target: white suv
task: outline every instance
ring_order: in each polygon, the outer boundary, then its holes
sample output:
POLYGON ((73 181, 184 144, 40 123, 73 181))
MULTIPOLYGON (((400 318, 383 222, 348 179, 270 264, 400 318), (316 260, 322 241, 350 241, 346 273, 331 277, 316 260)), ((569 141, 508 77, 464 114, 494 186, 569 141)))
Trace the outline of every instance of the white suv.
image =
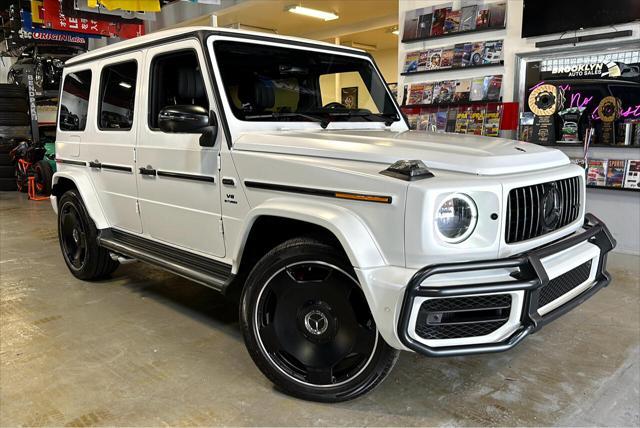
POLYGON ((429 356, 452 356, 508 350, 545 323, 570 310, 610 282, 604 263, 615 242, 602 222, 584 212, 584 172, 556 150, 494 138, 408 131, 407 124, 371 57, 363 51, 306 40, 199 26, 151 34, 79 55, 65 63, 60 109, 78 117, 75 121, 59 119, 56 150, 58 167, 51 199, 58 216, 60 246, 69 269, 78 278, 92 280, 111 274, 122 261, 145 261, 240 299, 240 320, 248 350, 260 370, 284 392, 310 400, 339 401, 354 398, 374 388, 389 373, 401 349, 429 356))

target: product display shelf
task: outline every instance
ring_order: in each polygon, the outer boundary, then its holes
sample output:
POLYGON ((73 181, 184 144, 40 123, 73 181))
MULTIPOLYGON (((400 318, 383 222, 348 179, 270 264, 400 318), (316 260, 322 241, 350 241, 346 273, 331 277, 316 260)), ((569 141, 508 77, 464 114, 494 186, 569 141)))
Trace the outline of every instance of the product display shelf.
POLYGON ((507 28, 504 26, 500 26, 498 27, 491 27, 461 31, 453 32, 439 35, 422 37, 407 39, 402 39, 402 43, 409 43, 421 41, 427 41, 431 40, 457 36, 464 35, 495 31, 504 30, 507 28))
POLYGON ((402 105, 401 108, 417 108, 440 107, 452 107, 480 105, 493 104, 498 104, 502 102, 502 98, 496 100, 483 100, 471 101, 455 102, 443 103, 421 104, 410 104, 402 105))
MULTIPOLYGON (((546 147, 563 148, 581 148, 585 145, 581 142, 557 142, 553 144, 539 144, 546 147)), ((640 145, 623 145, 619 144, 615 145, 599 144, 592 144, 588 147, 593 148, 600 148, 623 149, 639 149, 640 145)))
POLYGON ((504 65, 504 61, 501 60, 499 63, 482 64, 480 65, 464 67, 456 67, 440 68, 428 70, 405 72, 399 73, 403 76, 417 75, 434 73, 443 72, 452 72, 466 70, 490 67, 499 67, 504 65))

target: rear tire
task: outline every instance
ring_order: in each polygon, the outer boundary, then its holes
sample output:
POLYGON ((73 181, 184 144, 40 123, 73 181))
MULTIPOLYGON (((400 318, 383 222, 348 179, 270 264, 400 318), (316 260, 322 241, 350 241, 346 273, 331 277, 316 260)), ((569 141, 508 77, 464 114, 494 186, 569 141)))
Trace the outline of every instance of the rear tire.
POLYGON ((5 112, 0 111, 0 126, 25 126, 29 125, 29 117, 28 113, 15 111, 5 112))
POLYGON ((97 230, 94 223, 89 216, 76 189, 65 192, 59 200, 58 209, 58 231, 59 241, 65 263, 74 276, 83 280, 93 280, 103 278, 114 272, 120 264, 111 258, 108 251, 97 244, 97 230))
POLYGON ((40 195, 51 195, 52 180, 53 172, 51 166, 48 161, 44 160, 40 160, 33 166, 35 181, 36 193, 40 195))
POLYGON ((27 100, 22 98, 0 98, 0 111, 5 112, 15 112, 28 113, 29 107, 27 100))
POLYGON ((240 320, 247 348, 254 362, 266 377, 285 393, 301 399, 324 402, 339 402, 356 398, 372 390, 386 378, 397 360, 398 351, 390 347, 379 334, 365 298, 349 263, 333 247, 308 238, 296 238, 285 242, 273 249, 258 262, 248 276, 241 299, 240 320))

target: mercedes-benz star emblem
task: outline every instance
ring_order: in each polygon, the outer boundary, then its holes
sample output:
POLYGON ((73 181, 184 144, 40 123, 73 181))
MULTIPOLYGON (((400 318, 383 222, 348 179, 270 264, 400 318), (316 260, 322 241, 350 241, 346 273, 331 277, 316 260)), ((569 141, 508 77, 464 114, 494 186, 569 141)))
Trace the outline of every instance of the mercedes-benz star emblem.
POLYGON ((547 188, 542 198, 541 215, 543 225, 546 230, 553 230, 557 225, 560 219, 562 207, 560 194, 555 184, 547 188))
POLYGON ((329 321, 324 313, 318 310, 313 310, 305 315, 304 320, 305 327, 307 331, 315 335, 322 335, 327 329, 329 325, 329 321))

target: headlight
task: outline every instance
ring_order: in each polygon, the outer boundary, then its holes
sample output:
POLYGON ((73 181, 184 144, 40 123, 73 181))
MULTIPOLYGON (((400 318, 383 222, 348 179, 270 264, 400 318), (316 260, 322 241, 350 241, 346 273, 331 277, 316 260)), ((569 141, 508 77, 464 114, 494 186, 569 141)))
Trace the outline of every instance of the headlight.
POLYGON ((444 200, 437 209, 435 215, 436 228, 443 240, 449 243, 458 243, 463 241, 469 237, 473 232, 477 223, 477 208, 473 200, 465 194, 453 194, 444 200))

